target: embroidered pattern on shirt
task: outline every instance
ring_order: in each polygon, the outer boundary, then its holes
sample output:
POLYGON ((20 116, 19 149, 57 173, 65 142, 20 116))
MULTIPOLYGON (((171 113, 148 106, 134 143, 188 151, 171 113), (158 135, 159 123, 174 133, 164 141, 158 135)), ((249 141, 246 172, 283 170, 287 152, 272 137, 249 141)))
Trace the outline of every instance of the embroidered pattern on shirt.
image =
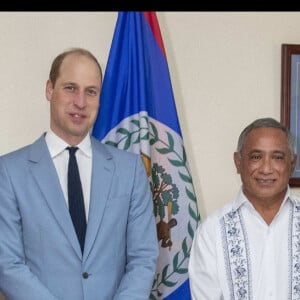
POLYGON ((296 300, 300 300, 300 206, 294 203, 294 208, 291 214, 290 221, 289 225, 290 229, 289 239, 289 252, 293 251, 290 256, 290 260, 291 260, 290 264, 291 272, 291 280, 292 284, 291 291, 292 297, 289 299, 296 300), (291 267, 292 264, 292 269, 291 267))
POLYGON ((228 213, 220 220, 222 231, 222 239, 228 284, 230 291, 230 299, 244 300, 248 300, 252 299, 251 278, 250 260, 248 242, 240 210, 233 211, 228 213))
MULTIPOLYGON (((222 239, 228 285, 230 290, 230 299, 235 300, 248 300, 252 299, 251 274, 251 268, 249 250, 246 230, 244 226, 243 219, 239 208, 238 210, 229 212, 220 220, 222 233, 222 239)), ((288 244, 289 260, 289 267, 291 276, 289 281, 290 293, 287 299, 294 300, 300 300, 300 206, 296 204, 291 206, 289 217, 288 244)))

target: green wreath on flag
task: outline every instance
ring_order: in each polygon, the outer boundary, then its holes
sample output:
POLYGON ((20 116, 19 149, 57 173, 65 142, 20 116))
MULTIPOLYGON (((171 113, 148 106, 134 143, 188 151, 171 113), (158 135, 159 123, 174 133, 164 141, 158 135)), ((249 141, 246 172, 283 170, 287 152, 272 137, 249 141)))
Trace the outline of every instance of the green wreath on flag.
MULTIPOLYGON (((124 150, 128 150, 132 144, 137 144, 142 141, 149 141, 150 146, 154 146, 158 143, 162 143, 163 147, 154 147, 162 155, 168 155, 172 154, 176 159, 167 158, 170 164, 179 169, 178 173, 183 182, 193 187, 192 177, 189 172, 186 154, 183 144, 181 156, 174 148, 174 140, 170 132, 166 132, 167 136, 167 142, 160 138, 158 131, 154 123, 149 121, 148 117, 144 116, 140 119, 135 119, 129 121, 137 129, 130 131, 123 127, 118 128, 116 132, 120 137, 118 141, 106 141, 105 143, 124 150), (146 125, 141 127, 141 120, 146 121, 146 125), (182 170, 186 171, 183 174, 182 170)), ((177 201, 179 194, 178 188, 172 181, 172 177, 166 173, 164 168, 156 163, 151 166, 151 176, 152 182, 150 182, 154 204, 154 214, 162 221, 165 216, 164 206, 169 206, 171 210, 171 215, 177 214, 179 209, 177 201)), ((178 282, 172 279, 174 274, 185 274, 189 271, 186 267, 182 267, 190 255, 191 245, 188 246, 186 235, 181 244, 181 250, 174 254, 172 261, 172 265, 168 264, 164 266, 161 273, 157 272, 154 280, 150 297, 151 300, 157 300, 162 294, 160 287, 164 286, 171 287, 175 286, 178 282)), ((194 191, 185 186, 185 193, 189 200, 188 212, 191 220, 196 224, 193 227, 190 220, 187 225, 187 231, 191 239, 193 239, 195 231, 200 220, 200 216, 197 209, 197 200, 194 191)), ((171 241, 166 241, 165 247, 170 246, 171 241)))

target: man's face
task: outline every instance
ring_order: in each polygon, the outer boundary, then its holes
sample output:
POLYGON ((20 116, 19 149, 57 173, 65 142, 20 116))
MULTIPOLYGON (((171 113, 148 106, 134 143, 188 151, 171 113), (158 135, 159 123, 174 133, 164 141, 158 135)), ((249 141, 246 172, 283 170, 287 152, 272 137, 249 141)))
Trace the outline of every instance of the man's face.
POLYGON ((252 202, 267 201, 282 201, 286 192, 289 179, 294 170, 296 162, 296 156, 292 161, 286 135, 282 130, 274 128, 258 128, 251 131, 246 137, 245 143, 242 149, 240 158, 238 153, 234 153, 234 159, 238 174, 240 174, 243 185, 243 190, 248 199, 252 202))
POLYGON ((95 62, 88 57, 76 54, 71 54, 65 58, 61 66, 58 77, 54 87, 50 80, 47 81, 46 92, 46 96, 50 103, 51 116, 50 125, 52 130, 60 137, 68 143, 72 145, 78 144, 86 135, 92 127, 97 116, 99 104, 99 98, 101 86, 101 75, 95 62))

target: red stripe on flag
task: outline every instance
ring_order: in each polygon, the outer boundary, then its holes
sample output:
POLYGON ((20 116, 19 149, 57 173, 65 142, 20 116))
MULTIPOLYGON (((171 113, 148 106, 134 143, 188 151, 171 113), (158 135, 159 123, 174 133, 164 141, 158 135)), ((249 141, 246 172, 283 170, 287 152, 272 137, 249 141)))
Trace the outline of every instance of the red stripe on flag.
POLYGON ((166 59, 166 53, 165 51, 161 33, 157 17, 155 12, 151 12, 143 12, 145 17, 149 24, 155 38, 161 50, 165 57, 166 59))

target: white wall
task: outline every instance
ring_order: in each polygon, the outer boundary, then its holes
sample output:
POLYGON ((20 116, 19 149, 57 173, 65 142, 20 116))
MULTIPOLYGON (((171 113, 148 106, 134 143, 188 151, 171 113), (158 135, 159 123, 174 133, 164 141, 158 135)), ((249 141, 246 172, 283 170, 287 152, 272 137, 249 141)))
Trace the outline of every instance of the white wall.
MULTIPOLYGON (((280 119, 281 53, 281 43, 300 43, 300 12, 157 12, 158 17, 167 54, 177 108, 189 161, 198 198, 200 213, 202 218, 234 197, 241 184, 235 170, 232 157, 240 131, 250 122, 256 118, 268 116, 280 119)), ((106 63, 117 16, 117 12, 0 12, 0 155, 31 142, 48 129, 49 117, 49 107, 44 95, 45 86, 51 62, 55 55, 69 47, 78 46, 86 47, 96 55, 105 71, 106 63)), ((298 188, 293 191, 300 193, 298 188)))

